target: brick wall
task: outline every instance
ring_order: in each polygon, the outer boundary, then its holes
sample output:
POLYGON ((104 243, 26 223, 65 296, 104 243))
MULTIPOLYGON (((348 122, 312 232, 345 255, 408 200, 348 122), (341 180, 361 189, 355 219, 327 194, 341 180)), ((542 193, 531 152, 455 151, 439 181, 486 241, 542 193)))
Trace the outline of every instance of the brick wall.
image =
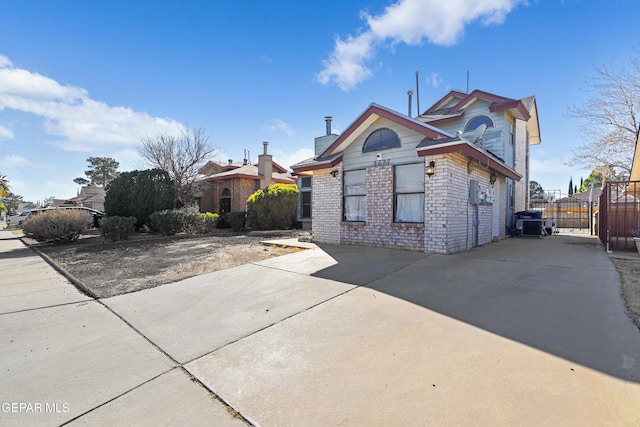
POLYGON ((312 234, 315 242, 321 243, 340 244, 340 226, 342 215, 342 167, 320 170, 314 171, 312 182, 312 234), (333 169, 338 170, 339 174, 334 178, 330 173, 333 169))
POLYGON ((365 223, 342 222, 341 229, 340 244, 355 244, 369 246, 388 247, 417 250, 423 250, 424 240, 424 226, 420 224, 394 223, 393 177, 394 171, 393 166, 386 165, 367 168, 366 185, 367 214, 365 223))
MULTIPOLYGON (((469 203, 469 194, 470 180, 477 180, 482 190, 486 190, 491 187, 490 182, 491 171, 483 167, 475 161, 471 163, 471 173, 468 168, 469 160, 461 154, 447 154, 425 158, 426 163, 433 160, 436 166, 436 173, 431 177, 426 177, 425 192, 425 235, 424 248, 429 251, 448 254, 491 242, 493 238, 493 205, 473 205, 469 203), (477 212, 477 242, 476 239, 476 208, 477 212)), ((495 203, 498 203, 499 214, 498 227, 499 236, 504 238, 504 211, 506 204, 504 178, 501 178, 502 185, 501 190, 495 193, 495 203)))
MULTIPOLYGON (((469 200, 469 186, 472 179, 477 180, 484 191, 490 188, 490 170, 475 162, 471 162, 471 173, 468 169, 468 157, 456 153, 425 157, 426 162, 434 160, 437 172, 431 177, 425 176, 425 224, 394 223, 393 176, 393 166, 375 166, 367 168, 366 185, 367 214, 365 222, 342 222, 342 168, 336 177, 330 176, 331 169, 314 171, 312 206, 313 218, 312 226, 313 240, 319 243, 350 244, 420 250, 448 254, 491 242, 493 238, 493 205, 470 205, 469 200), (476 208, 478 213, 477 238, 476 242, 476 208)), ((498 227, 499 238, 505 238, 504 219, 506 208, 506 185, 504 177, 498 177, 494 202, 499 210, 498 227)))

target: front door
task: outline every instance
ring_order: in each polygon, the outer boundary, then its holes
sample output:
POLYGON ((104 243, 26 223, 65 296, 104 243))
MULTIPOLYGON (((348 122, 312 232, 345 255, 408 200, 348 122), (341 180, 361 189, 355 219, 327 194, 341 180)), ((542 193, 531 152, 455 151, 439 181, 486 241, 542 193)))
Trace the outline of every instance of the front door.
POLYGON ((222 215, 222 214, 227 213, 231 211, 231 198, 230 189, 226 188, 222 190, 222 194, 220 200, 220 210, 219 214, 222 215))

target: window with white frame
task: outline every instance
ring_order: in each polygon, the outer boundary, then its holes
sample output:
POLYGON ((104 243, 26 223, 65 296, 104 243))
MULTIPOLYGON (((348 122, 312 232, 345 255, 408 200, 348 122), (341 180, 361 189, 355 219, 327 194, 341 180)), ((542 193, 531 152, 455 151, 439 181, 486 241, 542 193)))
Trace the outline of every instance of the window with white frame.
POLYGON ((424 223, 424 200, 425 178, 424 164, 399 165, 394 168, 394 222, 405 223, 424 223))
POLYGON ((357 170, 353 171, 344 172, 343 178, 344 192, 344 221, 366 221, 366 170, 357 170))

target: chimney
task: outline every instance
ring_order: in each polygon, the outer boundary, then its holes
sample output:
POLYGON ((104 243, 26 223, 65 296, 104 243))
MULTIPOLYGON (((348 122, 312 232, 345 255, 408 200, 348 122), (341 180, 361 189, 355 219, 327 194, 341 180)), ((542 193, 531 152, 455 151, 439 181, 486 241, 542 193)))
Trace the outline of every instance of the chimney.
POLYGON ((325 116, 326 126, 326 134, 315 138, 315 154, 316 156, 320 154, 330 146, 338 137, 338 135, 333 135, 331 127, 332 116, 325 116))
POLYGON ((260 188, 263 189, 269 186, 272 182, 273 164, 272 160, 272 156, 267 153, 268 142, 264 141, 263 144, 263 153, 258 158, 258 172, 260 176, 264 177, 260 183, 260 188))
POLYGON ((228 159, 228 163, 230 166, 233 162, 233 160, 232 159, 228 159))
POLYGON ((408 117, 411 117, 412 115, 412 98, 413 92, 414 91, 410 90, 407 92, 408 98, 408 117))
POLYGON ((326 135, 331 135, 332 132, 331 127, 332 116, 325 116, 326 126, 326 135))

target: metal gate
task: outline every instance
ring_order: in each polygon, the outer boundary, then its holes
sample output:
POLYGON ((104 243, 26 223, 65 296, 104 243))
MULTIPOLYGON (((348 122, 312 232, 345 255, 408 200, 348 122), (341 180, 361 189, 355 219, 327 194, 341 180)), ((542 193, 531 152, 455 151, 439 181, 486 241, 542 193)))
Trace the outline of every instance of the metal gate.
POLYGON ((632 233, 640 230, 640 181, 624 181, 622 182, 610 182, 606 184, 600 197, 600 202, 598 236, 608 251, 637 251, 632 233))
POLYGON ((572 233, 595 234, 596 226, 596 217, 594 215, 598 208, 598 200, 597 195, 592 190, 587 192, 565 196, 557 192, 552 192, 546 193, 544 197, 530 200, 530 210, 542 212, 542 218, 553 220, 559 233, 572 233))

